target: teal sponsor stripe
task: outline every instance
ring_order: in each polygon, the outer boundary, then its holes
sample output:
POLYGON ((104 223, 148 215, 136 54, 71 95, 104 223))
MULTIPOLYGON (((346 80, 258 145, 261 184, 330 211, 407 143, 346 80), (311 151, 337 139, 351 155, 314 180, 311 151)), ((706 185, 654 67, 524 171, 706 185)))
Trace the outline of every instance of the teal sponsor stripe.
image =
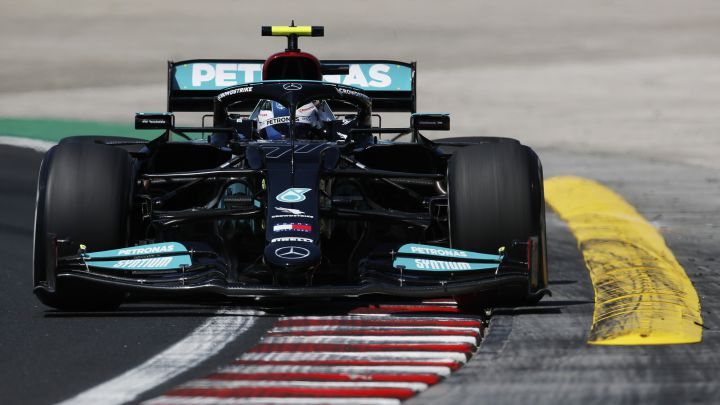
POLYGON ((85 262, 88 266, 93 267, 118 270, 123 271, 127 270, 138 271, 146 271, 173 270, 192 265, 191 259, 189 255, 181 255, 179 256, 162 256, 140 259, 115 260, 101 261, 85 262))
POLYGON ((175 242, 165 242, 153 244, 134 246, 111 250, 84 254, 85 264, 91 267, 121 270, 145 271, 162 270, 171 270, 192 265, 191 257, 187 254, 187 248, 182 244, 175 242))
POLYGON ((490 270, 494 271, 498 269, 500 263, 478 263, 458 261, 453 261, 419 258, 398 258, 393 261, 393 267, 397 268, 401 267, 406 270, 410 270, 436 272, 478 271, 479 270, 490 270))
POLYGON ((129 115, 128 124, 108 123, 78 120, 11 118, 0 118, 0 135, 20 137, 55 142, 68 136, 81 135, 124 136, 150 140, 160 135, 164 131, 142 130, 144 131, 134 130, 133 116, 129 115))
POLYGON ((153 244, 127 247, 105 251, 85 253, 84 257, 91 259, 100 259, 102 258, 126 256, 132 257, 137 256, 171 254, 181 252, 187 252, 187 248, 182 244, 175 242, 164 242, 153 244))
MULTIPOLYGON (((262 74, 262 63, 247 63, 227 61, 222 62, 214 61, 197 61, 184 64, 176 65, 172 82, 173 90, 182 90, 186 91, 199 90, 221 90, 227 87, 251 83, 260 82, 262 74)), ((367 90, 396 91, 410 91, 412 87, 412 67, 390 63, 377 62, 379 63, 350 63, 348 75, 323 75, 324 81, 347 85, 367 90)))
POLYGON ((468 260, 481 260, 501 262, 504 257, 501 255, 487 254, 436 246, 419 244, 405 244, 398 249, 398 254, 417 255, 429 256, 434 259, 441 260, 445 259, 468 260))

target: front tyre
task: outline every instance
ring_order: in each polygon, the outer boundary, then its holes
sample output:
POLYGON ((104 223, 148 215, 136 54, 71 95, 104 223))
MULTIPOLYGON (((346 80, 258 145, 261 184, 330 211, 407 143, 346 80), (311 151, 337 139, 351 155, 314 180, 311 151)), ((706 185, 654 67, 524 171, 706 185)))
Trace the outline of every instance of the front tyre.
POLYGON ((91 251, 106 250, 126 246, 129 233, 129 215, 134 177, 133 161, 126 150, 90 142, 66 142, 51 148, 47 153, 41 165, 38 183, 34 244, 34 283, 36 295, 46 305, 60 309, 115 308, 122 302, 123 294, 113 291, 105 291, 95 287, 58 282, 54 258, 78 253, 63 245, 55 246, 54 239, 70 240, 76 244, 86 244, 91 251))
MULTIPOLYGON (((463 147, 455 152, 449 162, 448 175, 449 222, 450 244, 452 248, 487 253, 497 252, 500 247, 510 245, 514 240, 525 241, 538 236, 538 206, 536 185, 537 163, 532 166, 528 147, 516 142, 491 142, 463 147)), ((473 294, 455 297, 462 309, 478 310, 490 305, 523 303, 528 299, 531 285, 524 285, 490 294, 477 295, 473 294)))

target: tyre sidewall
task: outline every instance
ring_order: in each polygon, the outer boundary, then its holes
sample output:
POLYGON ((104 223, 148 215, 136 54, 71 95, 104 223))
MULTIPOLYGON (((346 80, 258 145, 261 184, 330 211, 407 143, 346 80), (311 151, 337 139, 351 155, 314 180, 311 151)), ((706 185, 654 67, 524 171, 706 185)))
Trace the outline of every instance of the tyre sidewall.
POLYGON ((127 152, 119 148, 88 142, 69 142, 50 148, 41 165, 38 183, 34 243, 34 282, 36 287, 44 281, 45 287, 37 296, 46 304, 58 308, 88 307, 95 306, 106 307, 119 302, 117 293, 104 294, 96 289, 57 285, 56 268, 47 261, 55 258, 53 238, 68 240, 74 243, 60 245, 56 252, 57 256, 72 255, 79 244, 85 244, 92 252, 127 246, 129 231, 129 215, 134 177, 133 163, 127 152))

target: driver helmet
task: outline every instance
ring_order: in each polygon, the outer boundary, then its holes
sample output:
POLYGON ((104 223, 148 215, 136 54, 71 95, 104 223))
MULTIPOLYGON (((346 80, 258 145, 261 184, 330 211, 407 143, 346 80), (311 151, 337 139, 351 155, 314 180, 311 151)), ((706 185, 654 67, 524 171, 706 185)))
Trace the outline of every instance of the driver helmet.
MULTIPOLYGON (((269 100, 264 103, 258 115, 258 128, 261 138, 269 140, 280 140, 289 137, 289 128, 290 114, 288 108, 278 102, 269 100)), ((301 139, 310 137, 313 131, 323 130, 323 118, 324 114, 323 107, 319 101, 314 101, 301 106, 296 111, 296 124, 294 130, 295 137, 301 139)))

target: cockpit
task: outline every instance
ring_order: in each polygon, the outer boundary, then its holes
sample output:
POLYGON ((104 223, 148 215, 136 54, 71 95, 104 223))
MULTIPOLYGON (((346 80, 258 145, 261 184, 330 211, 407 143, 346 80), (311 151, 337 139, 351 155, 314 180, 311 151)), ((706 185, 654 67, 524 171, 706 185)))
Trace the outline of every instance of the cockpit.
MULTIPOLYGON (((327 139, 330 134, 328 132, 336 118, 326 100, 313 100, 296 109, 295 117, 294 136, 298 139, 327 139)), ((261 100, 248 118, 255 122, 257 131, 260 139, 271 140, 282 140, 290 138, 290 111, 286 106, 276 101, 268 100, 261 100)))

